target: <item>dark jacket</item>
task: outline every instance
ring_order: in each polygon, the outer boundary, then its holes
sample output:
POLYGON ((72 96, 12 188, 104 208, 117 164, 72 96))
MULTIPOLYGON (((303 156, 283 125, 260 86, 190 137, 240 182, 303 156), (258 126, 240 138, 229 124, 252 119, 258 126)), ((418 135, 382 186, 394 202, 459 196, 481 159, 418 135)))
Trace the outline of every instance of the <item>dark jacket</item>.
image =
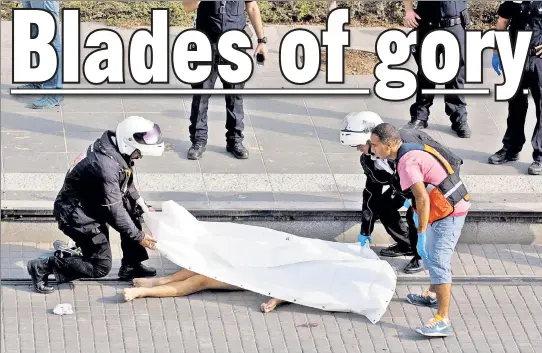
POLYGON ((521 3, 517 3, 510 1, 505 1, 499 6, 498 15, 511 21, 509 30, 512 46, 516 45, 518 31, 532 31, 533 34, 531 40, 530 47, 531 49, 542 44, 542 1, 524 1, 521 3))
POLYGON ((116 135, 111 131, 107 131, 98 139, 87 149, 86 156, 80 162, 75 164, 66 175, 63 185, 54 203, 54 214, 61 230, 65 227, 70 227, 82 233, 91 235, 99 232, 99 228, 108 224, 121 234, 139 242, 145 237, 141 229, 141 225, 137 219, 135 201, 140 197, 133 183, 132 162, 126 162, 110 138, 116 135))

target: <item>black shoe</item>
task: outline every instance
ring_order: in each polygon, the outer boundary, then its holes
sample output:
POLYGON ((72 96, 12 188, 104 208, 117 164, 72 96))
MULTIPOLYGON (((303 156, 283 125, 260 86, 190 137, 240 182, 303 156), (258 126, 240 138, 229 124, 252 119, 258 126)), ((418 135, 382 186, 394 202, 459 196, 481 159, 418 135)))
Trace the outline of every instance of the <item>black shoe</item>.
POLYGON ((427 121, 420 120, 415 118, 412 118, 410 122, 405 126, 406 128, 417 129, 415 130, 423 129, 428 127, 428 125, 427 121))
POLYGON ((206 144, 201 142, 196 142, 192 144, 187 153, 187 158, 191 160, 197 160, 201 158, 203 154, 206 150, 206 144))
POLYGON ((131 280, 135 278, 152 277, 156 275, 156 269, 144 265, 140 263, 135 265, 127 265, 123 264, 119 270, 118 275, 119 279, 124 280, 131 280))
POLYGON ((489 157, 488 162, 491 164, 499 165, 510 161, 517 161, 519 158, 519 153, 510 153, 505 149, 503 148, 491 156, 489 157))
POLYGON ((469 127, 467 122, 465 121, 466 122, 461 122, 456 124, 452 124, 452 130, 455 131, 460 138, 470 138, 471 134, 471 132, 470 127, 469 127))
POLYGON ((394 244, 386 248, 381 250, 380 253, 381 256, 388 257, 409 256, 413 256, 413 254, 412 250, 408 249, 404 249, 400 248, 398 244, 394 244))
POLYGON ((237 143, 227 144, 226 148, 227 152, 229 152, 233 154, 236 158, 241 159, 246 159, 249 157, 249 153, 247 149, 245 148, 241 142, 235 142, 237 143))
POLYGON ((541 175, 542 173, 542 162, 540 161, 534 161, 530 166, 528 170, 528 174, 535 175, 541 175))
POLYGON ((411 261, 409 263, 404 269, 404 273, 409 274, 411 274, 423 271, 424 270, 420 263, 419 259, 418 259, 415 257, 413 257, 411 261))
POLYGON ((27 263, 27 270, 32 279, 33 285, 35 289, 38 293, 47 294, 54 292, 54 287, 48 285, 48 277, 52 272, 49 265, 49 258, 45 259, 36 259, 32 260, 27 263))

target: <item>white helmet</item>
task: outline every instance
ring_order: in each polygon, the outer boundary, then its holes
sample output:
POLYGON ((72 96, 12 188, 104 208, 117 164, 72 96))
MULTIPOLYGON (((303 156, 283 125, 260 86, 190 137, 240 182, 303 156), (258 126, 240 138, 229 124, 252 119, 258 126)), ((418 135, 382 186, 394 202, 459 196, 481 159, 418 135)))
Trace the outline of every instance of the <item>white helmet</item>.
POLYGON ((139 116, 130 116, 119 123, 116 129, 116 135, 117 145, 120 153, 125 155, 132 156, 134 152, 138 152, 141 157, 146 156, 161 156, 164 151, 164 141, 159 126, 151 121, 139 116))
POLYGON ((342 145, 355 147, 359 145, 367 144, 367 142, 370 138, 372 129, 383 122, 379 115, 373 112, 367 111, 349 113, 343 121, 344 126, 340 133, 340 140, 342 145))

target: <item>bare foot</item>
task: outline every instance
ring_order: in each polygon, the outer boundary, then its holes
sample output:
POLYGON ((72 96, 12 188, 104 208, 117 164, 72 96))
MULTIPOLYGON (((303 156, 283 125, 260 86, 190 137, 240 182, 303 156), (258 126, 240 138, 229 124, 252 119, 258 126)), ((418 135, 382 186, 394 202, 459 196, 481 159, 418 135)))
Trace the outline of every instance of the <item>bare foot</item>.
POLYGON ((271 299, 266 303, 262 303, 261 306, 261 310, 263 313, 267 313, 273 311, 276 307, 278 305, 286 301, 274 298, 272 299, 271 299))
POLYGON ((123 291, 125 301, 130 301, 138 297, 138 292, 140 291, 136 288, 125 288, 123 291))
POLYGON ((156 286, 159 285, 158 280, 157 278, 137 278, 132 280, 133 284, 136 287, 140 287, 151 288, 156 286))

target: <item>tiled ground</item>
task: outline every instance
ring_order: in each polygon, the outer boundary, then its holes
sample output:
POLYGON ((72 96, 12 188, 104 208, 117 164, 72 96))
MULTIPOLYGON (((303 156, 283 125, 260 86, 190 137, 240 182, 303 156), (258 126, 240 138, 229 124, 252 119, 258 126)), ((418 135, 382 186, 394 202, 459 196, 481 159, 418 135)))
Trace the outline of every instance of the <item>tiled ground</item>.
POLYGON ((406 294, 423 290, 420 286, 397 286, 395 295, 381 321, 373 325, 362 316, 343 313, 331 313, 296 305, 285 305, 265 315, 259 311, 260 304, 268 298, 248 292, 204 292, 186 297, 137 299, 129 303, 124 302, 121 293, 123 285, 61 285, 55 293, 48 295, 35 294, 27 285, 5 285, 1 287, 2 301, 2 353, 20 352, 53 353, 121 353, 180 352, 239 353, 328 352, 353 353, 468 352, 493 353, 542 352, 542 325, 538 322, 542 314, 542 286, 454 285, 450 313, 455 333, 453 337, 427 339, 412 330, 424 324, 434 313, 434 309, 411 306, 404 299, 406 294), (74 309, 74 315, 58 316, 53 314, 52 310, 58 303, 71 303, 74 309))

